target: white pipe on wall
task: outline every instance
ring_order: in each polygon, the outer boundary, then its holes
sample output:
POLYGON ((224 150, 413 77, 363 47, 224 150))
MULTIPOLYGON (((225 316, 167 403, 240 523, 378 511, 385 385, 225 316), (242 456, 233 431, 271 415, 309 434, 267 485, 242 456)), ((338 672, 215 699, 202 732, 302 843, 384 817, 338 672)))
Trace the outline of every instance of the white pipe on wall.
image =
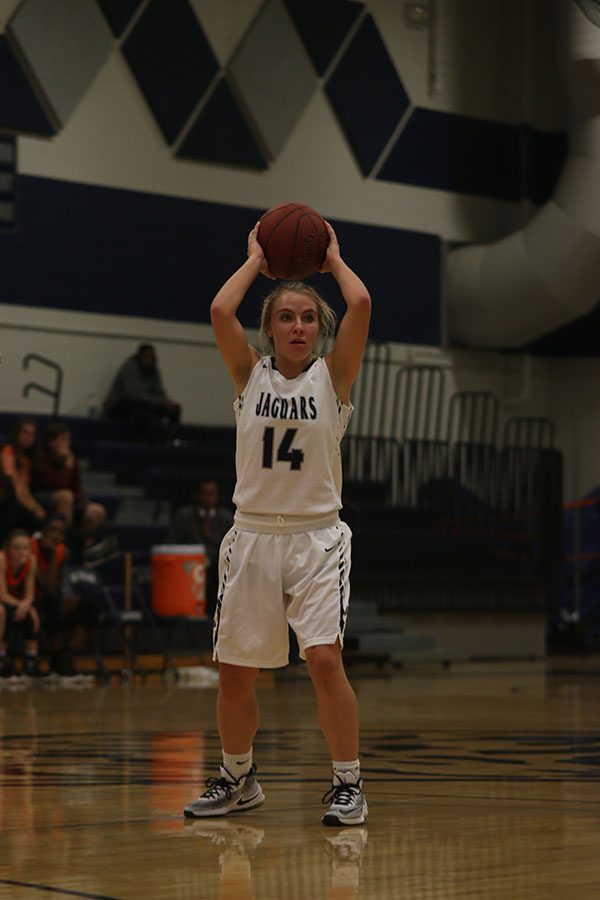
POLYGON ((600 30, 582 12, 574 0, 560 0, 565 16, 564 41, 564 66, 566 71, 571 119, 569 134, 569 156, 552 199, 546 203, 524 228, 494 243, 457 248, 447 253, 446 294, 449 339, 454 343, 469 347, 488 348, 519 347, 591 311, 600 299, 600 30))

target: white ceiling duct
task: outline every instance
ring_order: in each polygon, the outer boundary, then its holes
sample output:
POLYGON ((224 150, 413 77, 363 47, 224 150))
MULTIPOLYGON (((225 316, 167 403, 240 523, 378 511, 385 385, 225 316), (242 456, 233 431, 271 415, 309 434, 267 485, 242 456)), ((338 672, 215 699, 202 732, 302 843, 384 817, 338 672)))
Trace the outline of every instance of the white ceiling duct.
MULTIPOLYGON (((447 253, 446 294, 449 338, 453 343, 477 348, 499 348, 520 347, 590 312, 600 300, 600 29, 586 10, 586 15, 575 0, 561 0, 566 15, 565 42, 565 64, 571 121, 569 132, 569 157, 562 172, 553 198, 542 207, 524 228, 495 243, 457 248, 447 253)), ((586 5, 600 15, 600 2, 585 0, 586 5)))

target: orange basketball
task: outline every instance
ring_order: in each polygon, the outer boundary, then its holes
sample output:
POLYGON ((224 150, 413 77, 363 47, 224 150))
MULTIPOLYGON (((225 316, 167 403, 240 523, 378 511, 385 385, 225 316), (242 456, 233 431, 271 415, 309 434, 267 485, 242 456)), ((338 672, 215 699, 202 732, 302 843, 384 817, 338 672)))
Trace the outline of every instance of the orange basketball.
POLYGON ((266 258, 270 271, 278 278, 286 280, 300 280, 317 272, 323 263, 329 241, 329 237, 324 219, 318 212, 308 205, 290 202, 277 205, 265 212, 260 219, 258 239, 266 258))

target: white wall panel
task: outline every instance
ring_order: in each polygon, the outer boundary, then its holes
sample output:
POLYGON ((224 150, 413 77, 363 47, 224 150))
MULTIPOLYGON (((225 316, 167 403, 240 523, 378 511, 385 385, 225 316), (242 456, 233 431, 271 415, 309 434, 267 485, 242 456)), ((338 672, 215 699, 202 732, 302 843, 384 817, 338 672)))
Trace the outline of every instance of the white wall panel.
POLYGON ((263 0, 189 0, 203 28, 215 54, 223 66, 227 63, 263 3, 263 0))
POLYGON ((4 32, 7 24, 12 15, 21 1, 22 0, 0 0, 0 33, 4 32))
POLYGON ((61 123, 66 122, 113 49, 113 41, 106 23, 97 5, 91 0, 23 0, 10 22, 11 36, 17 43, 39 85, 61 123))
POLYGON ((31 352, 60 363, 64 369, 63 396, 60 412, 85 416, 91 393, 100 405, 119 366, 143 340, 155 343, 166 389, 170 395, 181 403, 183 420, 187 422, 207 422, 217 424, 233 424, 232 393, 228 374, 215 347, 210 326, 185 323, 172 323, 150 319, 106 316, 0 304, 0 345, 3 355, 0 383, 0 409, 11 411, 51 412, 51 399, 34 390, 25 400, 22 394, 24 386, 32 380, 52 388, 55 380, 51 370, 33 361, 27 370, 23 370, 23 358, 31 352))

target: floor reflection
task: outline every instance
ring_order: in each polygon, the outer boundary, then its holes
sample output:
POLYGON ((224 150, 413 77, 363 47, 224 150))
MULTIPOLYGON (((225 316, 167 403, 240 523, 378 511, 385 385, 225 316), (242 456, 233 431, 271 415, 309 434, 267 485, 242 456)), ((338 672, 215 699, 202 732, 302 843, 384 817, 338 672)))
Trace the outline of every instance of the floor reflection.
POLYGON ((3 692, 0 696, 0 898, 40 897, 42 892, 118 900, 436 900, 527 898, 597 900, 600 871, 597 848, 600 844, 600 708, 595 681, 580 680, 578 700, 573 703, 572 674, 561 684, 553 673, 553 691, 530 690, 521 671, 503 676, 478 671, 476 686, 463 693, 464 678, 435 676, 431 683, 449 696, 423 696, 422 678, 362 682, 363 766, 370 811, 367 827, 325 828, 319 823, 328 762, 323 740, 315 722, 313 693, 306 684, 265 685, 261 702, 265 721, 254 750, 267 802, 259 809, 224 819, 184 820, 181 812, 215 770, 220 756, 213 695, 158 686, 76 692, 3 692))
POLYGON ((197 840, 205 853, 207 848, 216 851, 219 876, 217 897, 221 900, 252 900, 264 896, 275 897, 294 896, 296 887, 307 879, 307 872, 311 873, 310 894, 299 894, 319 900, 357 900, 360 895, 360 873, 362 857, 367 843, 368 829, 362 826, 349 828, 321 829, 316 831, 317 839, 286 844, 276 830, 264 828, 257 824, 248 824, 237 817, 196 820, 186 820, 176 836, 197 840))
POLYGON ((230 900, 234 898, 242 900, 254 900, 255 896, 252 878, 252 866, 256 850, 263 841, 265 834, 265 828, 245 824, 229 819, 207 819, 203 820, 185 820, 181 833, 202 842, 208 842, 218 850, 218 867, 219 873, 218 896, 219 900, 230 900))

